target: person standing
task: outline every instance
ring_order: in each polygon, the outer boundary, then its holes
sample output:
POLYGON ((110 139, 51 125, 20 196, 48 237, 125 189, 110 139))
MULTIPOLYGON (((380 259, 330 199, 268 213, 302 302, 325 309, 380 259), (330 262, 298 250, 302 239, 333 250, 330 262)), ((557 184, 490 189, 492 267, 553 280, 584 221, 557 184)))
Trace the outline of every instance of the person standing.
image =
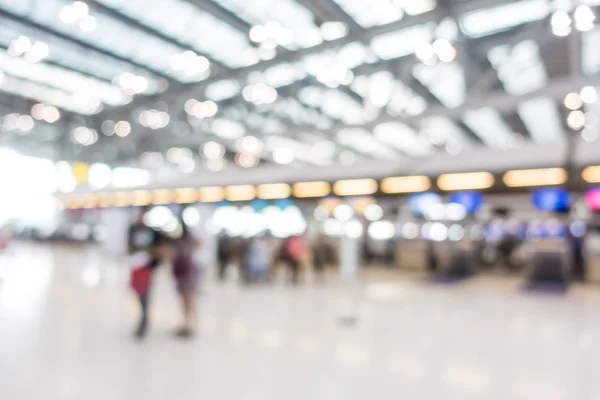
POLYGON ((305 244, 303 236, 291 236, 284 240, 282 251, 283 251, 282 257, 282 261, 289 266, 291 274, 290 273, 291 282, 294 286, 298 284, 301 265, 302 257, 305 251, 305 244))
POLYGON ((165 243, 164 236, 160 233, 144 224, 143 218, 149 208, 143 207, 135 222, 130 226, 128 236, 128 244, 129 264, 132 269, 131 278, 131 285, 137 294, 140 307, 140 319, 134 334, 137 339, 143 339, 146 335, 149 322, 149 305, 152 279, 154 271, 161 262, 165 243))
POLYGON ((230 237, 223 233, 218 239, 217 249, 218 257, 218 276, 220 281, 224 281, 226 278, 227 269, 231 261, 233 251, 230 237))
POLYGON ((198 250, 200 246, 200 242, 193 237, 182 220, 181 225, 182 233, 180 238, 175 243, 174 250, 173 269, 173 273, 176 283, 177 290, 180 297, 183 320, 182 326, 176 330, 176 335, 183 338, 193 337, 196 326, 197 320, 196 299, 200 281, 200 269, 197 260, 198 250))

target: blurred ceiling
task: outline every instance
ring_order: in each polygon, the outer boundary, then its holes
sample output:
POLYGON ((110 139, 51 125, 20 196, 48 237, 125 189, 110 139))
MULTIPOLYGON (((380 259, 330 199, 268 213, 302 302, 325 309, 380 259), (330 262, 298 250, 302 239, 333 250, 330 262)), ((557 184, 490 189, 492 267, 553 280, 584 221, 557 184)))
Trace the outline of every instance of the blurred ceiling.
POLYGON ((150 168, 169 167, 187 173, 222 170, 228 164, 249 168, 264 162, 297 166, 348 165, 357 161, 410 159, 442 152, 457 154, 476 145, 509 150, 527 142, 548 143, 564 140, 570 135, 581 135, 586 141, 596 141, 598 113, 596 87, 600 86, 600 31, 595 22, 600 0, 519 0, 90 0, 84 2, 61 0, 0 0, 0 145, 12 147, 34 156, 150 168))

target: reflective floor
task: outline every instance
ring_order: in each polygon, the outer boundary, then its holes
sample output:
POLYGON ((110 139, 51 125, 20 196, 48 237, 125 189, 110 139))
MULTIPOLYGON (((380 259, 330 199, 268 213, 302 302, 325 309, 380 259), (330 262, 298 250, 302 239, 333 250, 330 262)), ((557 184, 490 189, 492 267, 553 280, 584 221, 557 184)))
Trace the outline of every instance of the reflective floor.
POLYGON ((201 333, 192 343, 175 340, 170 333, 178 322, 177 303, 168 271, 161 271, 153 298, 152 332, 145 343, 134 343, 130 335, 136 315, 136 305, 126 286, 126 274, 118 263, 103 259, 96 251, 19 245, 0 261, 0 398, 10 400, 41 399, 131 400, 198 399, 419 399, 596 400, 600 398, 600 287, 575 286, 565 295, 522 292, 520 278, 481 275, 455 285, 428 285, 421 276, 377 271, 362 275, 359 285, 344 284, 331 277, 323 284, 310 283, 294 289, 280 283, 241 289, 233 280, 221 286, 208 277, 201 298, 201 333), (340 325, 340 317, 357 315, 356 326, 340 325))

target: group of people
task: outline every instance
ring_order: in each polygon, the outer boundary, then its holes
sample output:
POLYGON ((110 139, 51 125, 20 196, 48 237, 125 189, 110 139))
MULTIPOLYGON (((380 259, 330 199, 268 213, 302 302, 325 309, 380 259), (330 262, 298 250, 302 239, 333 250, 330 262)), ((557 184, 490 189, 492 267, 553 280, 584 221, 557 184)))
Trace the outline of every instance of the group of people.
MULTIPOLYGON (((145 224, 143 218, 147 210, 143 209, 135 222, 130 226, 128 242, 129 263, 131 268, 131 286, 138 296, 140 308, 140 319, 135 331, 135 337, 141 339, 145 337, 148 329, 150 300, 154 272, 159 265, 166 263, 172 265, 172 275, 180 298, 182 315, 182 325, 174 332, 178 337, 189 338, 194 335, 197 321, 196 299, 200 283, 201 267, 198 255, 202 244, 189 230, 183 220, 180 220, 180 234, 177 239, 173 239, 145 224)), ((303 236, 294 236, 281 240, 267 235, 263 235, 248 239, 224 236, 219 237, 217 246, 218 276, 222 282, 226 279, 228 267, 234 263, 239 266, 242 282, 247 283, 270 280, 276 272, 275 267, 279 265, 287 266, 290 283, 295 285, 299 282, 302 266, 308 262, 312 263, 316 276, 322 276, 326 265, 337 263, 337 255, 329 238, 322 236, 312 246, 308 246, 303 236)))
POLYGON ((322 236, 310 247, 303 236, 292 236, 285 239, 279 239, 266 235, 262 235, 248 239, 223 235, 218 239, 218 276, 221 281, 226 279, 228 267, 234 263, 239 265, 242 281, 246 283, 269 280, 274 276, 277 271, 276 267, 281 266, 287 267, 289 280, 294 285, 298 284, 303 264, 311 263, 317 276, 322 276, 326 265, 337 263, 337 255, 333 246, 327 237, 322 236))
POLYGON ((169 260, 172 266, 172 273, 180 299, 182 314, 182 325, 174 332, 178 337, 187 338, 192 337, 195 329, 197 316, 196 309, 196 296, 198 291, 200 278, 200 268, 197 255, 201 243, 193 236, 184 223, 180 220, 180 237, 172 240, 162 233, 145 225, 143 219, 146 210, 142 210, 138 218, 129 229, 128 245, 129 262, 131 269, 131 285, 138 297, 141 311, 139 322, 135 331, 135 337, 139 339, 144 338, 148 330, 149 316, 149 306, 154 270, 165 261, 169 260))

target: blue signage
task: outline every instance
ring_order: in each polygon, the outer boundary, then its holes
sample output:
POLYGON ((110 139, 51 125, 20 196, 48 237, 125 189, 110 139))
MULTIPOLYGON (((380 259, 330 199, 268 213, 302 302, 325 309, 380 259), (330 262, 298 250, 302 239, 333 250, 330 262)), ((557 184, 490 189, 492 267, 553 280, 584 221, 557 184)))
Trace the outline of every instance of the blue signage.
POLYGON ((410 211, 414 214, 419 216, 423 216, 432 205, 439 204, 443 201, 438 194, 430 192, 426 192, 424 193, 419 193, 409 196, 408 201, 408 207, 410 211))
POLYGON ((568 210, 569 206, 569 194, 566 190, 558 188, 548 188, 546 189, 539 189, 532 194, 532 204, 538 209, 542 211, 553 212, 563 212, 568 210))
POLYGON ((456 203, 461 205, 464 207, 468 214, 474 214, 480 208, 483 203, 483 197, 481 193, 477 192, 469 191, 463 192, 456 192, 451 194, 449 199, 449 203, 456 203))

